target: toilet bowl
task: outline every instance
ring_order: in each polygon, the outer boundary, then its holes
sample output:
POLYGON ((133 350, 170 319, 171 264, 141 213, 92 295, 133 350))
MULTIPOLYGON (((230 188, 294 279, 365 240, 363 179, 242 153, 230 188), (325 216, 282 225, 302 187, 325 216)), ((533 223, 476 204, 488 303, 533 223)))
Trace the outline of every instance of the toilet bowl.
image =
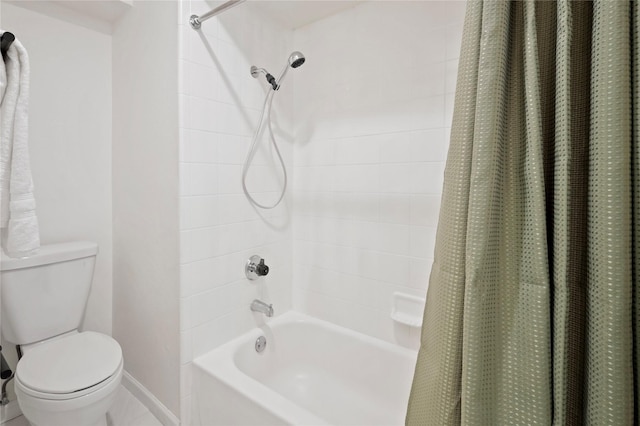
POLYGON ((113 402, 122 377, 123 363, 121 350, 117 342, 108 336, 93 332, 74 333, 40 343, 32 348, 27 348, 16 369, 15 390, 22 412, 33 426, 106 426, 106 413, 113 402))
POLYGON ((123 375, 122 351, 118 343, 108 335, 90 331, 79 332, 90 290, 97 251, 96 243, 78 242, 42 246, 38 254, 29 258, 15 259, 0 256, 1 286, 1 325, 4 339, 21 347, 22 353, 15 370, 15 390, 20 408, 32 426, 107 426, 106 414, 114 400, 123 375))

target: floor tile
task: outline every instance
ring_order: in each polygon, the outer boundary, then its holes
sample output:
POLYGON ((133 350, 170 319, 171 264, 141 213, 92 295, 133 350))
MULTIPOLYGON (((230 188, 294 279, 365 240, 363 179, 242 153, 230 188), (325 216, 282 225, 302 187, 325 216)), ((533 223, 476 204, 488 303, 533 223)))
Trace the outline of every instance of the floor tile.
MULTIPOLYGON (((120 386, 115 400, 113 405, 107 414, 107 420, 108 426, 162 426, 158 419, 154 417, 148 409, 124 387, 120 386)), ((19 416, 1 425, 3 426, 30 426, 28 422, 24 416, 19 416)))

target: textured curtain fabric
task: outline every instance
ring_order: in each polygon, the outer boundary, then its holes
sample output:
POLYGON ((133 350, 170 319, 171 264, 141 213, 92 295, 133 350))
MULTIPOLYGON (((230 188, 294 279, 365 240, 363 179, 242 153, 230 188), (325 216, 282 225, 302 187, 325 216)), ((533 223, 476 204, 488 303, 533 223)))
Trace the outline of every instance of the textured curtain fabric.
POLYGON ((639 423, 637 296, 639 233, 640 155, 640 90, 639 7, 634 1, 469 1, 467 8, 451 139, 433 269, 431 273, 420 349, 407 414, 407 425, 579 425, 627 425, 639 423))

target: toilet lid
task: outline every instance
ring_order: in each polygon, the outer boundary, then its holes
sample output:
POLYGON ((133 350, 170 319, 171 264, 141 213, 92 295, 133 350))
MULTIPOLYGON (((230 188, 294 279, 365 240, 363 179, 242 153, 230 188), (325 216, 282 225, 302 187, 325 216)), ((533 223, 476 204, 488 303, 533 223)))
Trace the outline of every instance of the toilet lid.
POLYGON ((16 375, 20 382, 29 388, 43 393, 60 394, 70 393, 91 387, 105 380, 115 373, 122 361, 122 353, 119 344, 108 335, 88 331, 71 335, 50 342, 46 342, 27 351, 19 361, 16 371, 16 375))

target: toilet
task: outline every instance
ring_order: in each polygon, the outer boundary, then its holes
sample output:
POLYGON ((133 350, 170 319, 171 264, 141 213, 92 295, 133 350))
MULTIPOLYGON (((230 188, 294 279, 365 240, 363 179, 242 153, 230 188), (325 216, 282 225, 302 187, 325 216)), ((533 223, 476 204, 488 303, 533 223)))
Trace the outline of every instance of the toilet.
POLYGON ((123 374, 123 357, 119 344, 109 336, 95 332, 78 330, 83 319, 92 281, 95 262, 98 249, 97 244, 89 242, 74 242, 42 246, 37 254, 28 258, 16 259, 3 256, 0 260, 1 314, 1 328, 5 340, 20 346, 22 354, 15 371, 15 390, 20 408, 32 426, 107 426, 106 414, 113 402, 123 374))

